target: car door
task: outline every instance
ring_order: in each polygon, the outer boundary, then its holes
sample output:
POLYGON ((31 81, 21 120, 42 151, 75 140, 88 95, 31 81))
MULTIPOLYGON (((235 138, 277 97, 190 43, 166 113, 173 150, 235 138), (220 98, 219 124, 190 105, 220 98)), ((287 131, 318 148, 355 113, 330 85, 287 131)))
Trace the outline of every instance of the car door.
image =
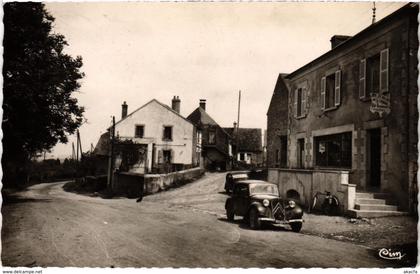
POLYGON ((236 191, 235 214, 241 216, 245 216, 247 212, 248 206, 249 191, 248 184, 237 183, 235 186, 236 191))

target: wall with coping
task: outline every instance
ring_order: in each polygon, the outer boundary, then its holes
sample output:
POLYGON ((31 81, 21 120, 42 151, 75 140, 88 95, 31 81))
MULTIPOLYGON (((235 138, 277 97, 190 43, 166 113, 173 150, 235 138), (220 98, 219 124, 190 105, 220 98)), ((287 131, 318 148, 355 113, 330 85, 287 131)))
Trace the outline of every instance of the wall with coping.
POLYGON ((199 167, 165 174, 142 174, 130 172, 125 172, 115 173, 112 188, 114 194, 129 197, 139 197, 141 193, 146 195, 155 193, 160 191, 165 190, 178 184, 187 181, 196 179, 200 177, 204 174, 204 170, 199 167))

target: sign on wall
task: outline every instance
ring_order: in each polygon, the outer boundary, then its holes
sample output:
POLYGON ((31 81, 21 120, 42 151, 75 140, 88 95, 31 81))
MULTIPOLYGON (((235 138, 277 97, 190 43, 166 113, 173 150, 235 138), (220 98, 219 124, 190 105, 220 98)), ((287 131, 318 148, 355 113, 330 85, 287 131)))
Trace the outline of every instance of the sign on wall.
POLYGON ((371 102, 370 111, 373 113, 378 113, 381 118, 384 114, 389 114, 391 111, 390 98, 390 94, 375 93, 371 93, 371 102))

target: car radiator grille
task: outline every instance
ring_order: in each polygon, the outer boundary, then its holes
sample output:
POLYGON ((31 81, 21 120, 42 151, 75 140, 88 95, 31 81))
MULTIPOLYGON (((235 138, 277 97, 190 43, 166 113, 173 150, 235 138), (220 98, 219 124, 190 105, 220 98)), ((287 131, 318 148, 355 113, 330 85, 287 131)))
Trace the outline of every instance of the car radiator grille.
POLYGON ((271 201, 272 214, 274 218, 279 218, 277 217, 282 214, 280 214, 281 210, 281 206, 279 201, 271 201))

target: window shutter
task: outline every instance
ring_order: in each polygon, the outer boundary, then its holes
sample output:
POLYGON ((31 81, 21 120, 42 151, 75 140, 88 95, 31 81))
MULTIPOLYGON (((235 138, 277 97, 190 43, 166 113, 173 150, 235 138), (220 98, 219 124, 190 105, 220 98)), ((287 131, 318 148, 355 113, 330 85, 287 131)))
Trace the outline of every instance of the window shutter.
POLYGON ((321 109, 324 110, 325 108, 325 99, 326 83, 326 77, 322 77, 321 80, 321 109))
POLYGON ((335 106, 339 106, 341 102, 341 71, 339 70, 338 69, 335 73, 335 96, 334 98, 335 102, 335 106))
POLYGON ((359 73, 359 98, 361 99, 365 99, 366 97, 366 59, 362 59, 360 62, 359 73))
POLYGON ((388 85, 389 57, 389 49, 385 49, 380 52, 380 91, 381 93, 385 93, 388 92, 388 85))
POLYGON ((299 117, 298 116, 298 112, 297 114, 298 108, 298 101, 297 103, 298 99, 298 89, 295 89, 294 94, 294 108, 295 118, 299 117))
POLYGON ((301 92, 302 92, 302 93, 301 97, 302 95, 301 108, 301 116, 306 116, 307 112, 306 101, 307 103, 307 89, 305 88, 303 88, 301 92))

